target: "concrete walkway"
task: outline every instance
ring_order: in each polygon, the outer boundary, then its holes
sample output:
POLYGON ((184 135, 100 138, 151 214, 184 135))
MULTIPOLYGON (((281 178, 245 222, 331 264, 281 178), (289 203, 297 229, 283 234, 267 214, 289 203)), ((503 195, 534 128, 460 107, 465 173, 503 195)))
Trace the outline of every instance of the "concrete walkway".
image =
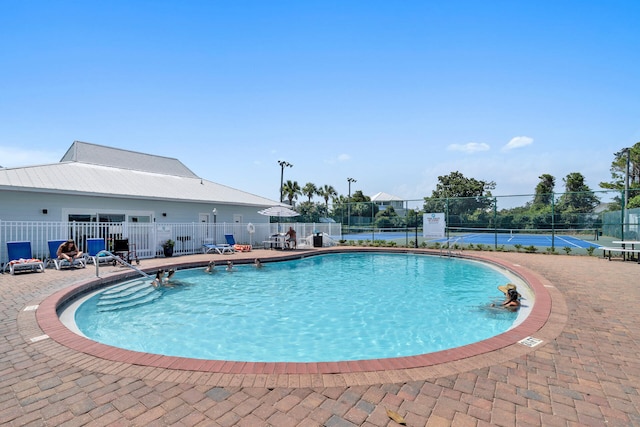
MULTIPOLYGON (((53 293, 96 275, 94 268, 65 271, 48 270, 43 274, 0 275, 0 425, 24 426, 136 425, 179 426, 397 426, 386 414, 386 408, 402 414, 408 426, 578 426, 640 426, 640 304, 640 265, 632 262, 608 261, 597 257, 511 253, 473 253, 522 268, 541 278, 551 296, 552 308, 548 322, 534 335, 544 341, 531 349, 517 343, 508 349, 417 370, 401 370, 325 375, 302 385, 297 375, 250 376, 192 372, 113 363, 65 347, 46 336, 36 321, 37 307, 53 293)), ((244 258, 280 256, 277 251, 254 251, 247 254, 221 255, 198 255, 171 259, 179 263, 203 263, 210 259, 240 261, 244 258)), ((166 263, 167 259, 142 260, 142 267, 149 270, 166 263)), ((101 267, 101 276, 122 272, 119 267, 101 267)))

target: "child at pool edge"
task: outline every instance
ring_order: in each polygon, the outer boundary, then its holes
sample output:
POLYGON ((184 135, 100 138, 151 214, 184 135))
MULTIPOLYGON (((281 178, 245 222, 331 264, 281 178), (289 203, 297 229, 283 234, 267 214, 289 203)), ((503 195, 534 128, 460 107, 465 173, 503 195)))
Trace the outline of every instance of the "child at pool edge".
POLYGON ((257 268, 262 268, 262 264, 261 262, 257 257, 254 262, 254 266, 257 268))
POLYGON ((227 261, 227 264, 226 271, 233 271, 233 263, 231 261, 227 261))

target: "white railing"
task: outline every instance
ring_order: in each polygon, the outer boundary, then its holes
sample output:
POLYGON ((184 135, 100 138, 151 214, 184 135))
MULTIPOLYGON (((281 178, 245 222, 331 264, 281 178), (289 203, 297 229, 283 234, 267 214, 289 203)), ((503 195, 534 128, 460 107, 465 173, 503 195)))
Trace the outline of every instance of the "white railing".
POLYGON ((236 243, 253 245, 258 248, 274 234, 286 232, 290 226, 296 230, 299 240, 308 237, 317 232, 325 233, 338 241, 341 237, 341 225, 336 223, 288 223, 256 224, 249 228, 247 223, 130 223, 124 222, 118 223, 53 222, 39 221, 0 221, 0 264, 6 263, 8 259, 6 242, 15 241, 30 241, 33 257, 44 260, 50 257, 47 241, 73 238, 80 249, 86 252, 86 238, 105 238, 107 251, 112 249, 112 242, 117 239, 128 239, 130 248, 139 259, 163 256, 162 243, 169 239, 175 241, 174 255, 184 255, 201 253, 203 243, 226 243, 225 234, 233 235, 236 243))

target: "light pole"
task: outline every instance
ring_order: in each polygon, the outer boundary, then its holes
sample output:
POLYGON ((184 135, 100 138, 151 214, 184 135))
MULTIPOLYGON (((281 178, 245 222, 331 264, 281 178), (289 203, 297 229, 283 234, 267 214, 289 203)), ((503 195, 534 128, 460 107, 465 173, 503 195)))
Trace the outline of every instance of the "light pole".
POLYGON ((213 216, 214 228, 213 234, 214 236, 214 245, 217 244, 217 237, 216 239, 217 229, 216 225, 217 217, 217 208, 214 208, 212 211, 213 216))
POLYGON ((445 199, 445 228, 446 232, 447 248, 450 248, 449 217, 449 192, 450 190, 449 185, 443 185, 442 187, 444 191, 445 199))
POLYGON ((287 167, 293 167, 293 164, 287 162, 279 159, 278 163, 281 167, 281 171, 280 190, 280 203, 282 203, 283 199, 283 178, 284 168, 287 167))
POLYGON ((348 184, 348 229, 347 231, 349 234, 350 230, 350 219, 351 191, 351 183, 357 182, 357 180, 351 177, 347 178, 348 184))
MULTIPOLYGON (((623 232, 624 234, 625 224, 628 224, 627 215, 628 209, 627 209, 629 198, 629 181, 630 159, 630 148, 627 147, 614 154, 617 156, 621 156, 626 153, 626 158, 625 181, 624 199, 623 216, 623 232)), ((624 236, 621 237, 624 239, 624 236)))
POLYGON ((626 207, 628 203, 629 189, 629 180, 630 160, 630 148, 625 148, 623 149, 616 153, 615 152, 616 156, 621 156, 626 153, 626 159, 625 180, 624 206, 626 207))

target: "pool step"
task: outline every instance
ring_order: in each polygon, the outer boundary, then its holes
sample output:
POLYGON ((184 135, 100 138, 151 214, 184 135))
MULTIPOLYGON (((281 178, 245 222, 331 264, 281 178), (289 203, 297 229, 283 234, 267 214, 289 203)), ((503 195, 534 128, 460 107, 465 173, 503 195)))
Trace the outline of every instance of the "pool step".
POLYGON ((130 308, 141 305, 150 303, 156 300, 162 295, 162 291, 146 281, 135 281, 125 283, 117 286, 104 292, 100 297, 97 303, 97 307, 98 311, 111 311, 130 308))
POLYGON ((156 289, 151 285, 150 281, 138 280, 128 282, 118 285, 106 291, 101 294, 100 300, 116 299, 128 296, 129 295, 134 294, 142 290, 148 289, 150 287, 156 289))

